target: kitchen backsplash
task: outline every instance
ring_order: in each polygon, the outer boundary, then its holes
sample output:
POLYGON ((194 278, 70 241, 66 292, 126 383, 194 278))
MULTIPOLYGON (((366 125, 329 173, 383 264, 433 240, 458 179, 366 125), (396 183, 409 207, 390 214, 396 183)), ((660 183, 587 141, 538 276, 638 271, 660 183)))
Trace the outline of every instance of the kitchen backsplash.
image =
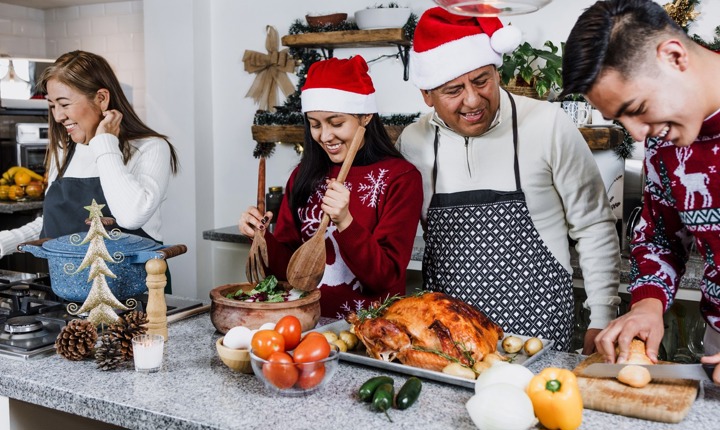
POLYGON ((143 1, 130 1, 46 9, 44 10, 5 4, 0 1, 0 53, 18 57, 56 58, 63 53, 79 49, 90 51, 105 57, 113 67, 127 94, 141 118, 145 118, 145 73, 144 50, 143 1))

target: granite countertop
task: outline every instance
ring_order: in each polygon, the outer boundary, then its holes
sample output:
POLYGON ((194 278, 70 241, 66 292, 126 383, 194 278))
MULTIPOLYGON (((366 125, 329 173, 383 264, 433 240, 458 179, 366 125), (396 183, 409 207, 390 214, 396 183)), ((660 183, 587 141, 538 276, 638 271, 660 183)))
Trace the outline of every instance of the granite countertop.
MULTIPOLYGON (((170 324, 163 367, 157 374, 136 373, 130 367, 107 372, 97 370, 94 361, 71 362, 56 355, 29 361, 21 361, 0 357, 0 395, 133 429, 228 429, 251 428, 296 428, 331 429, 344 428, 475 429, 464 405, 473 394, 473 390, 424 380, 421 395, 416 405, 405 411, 390 410, 394 423, 389 423, 384 414, 371 412, 366 404, 360 403, 353 393, 367 378, 388 372, 341 361, 336 374, 323 390, 303 398, 275 397, 269 394, 255 376, 232 372, 217 357, 214 343, 220 335, 215 330, 207 313, 170 324)), ((630 418, 589 410, 584 411, 582 428, 595 430, 625 428, 644 429, 689 429, 712 428, 717 424, 717 413, 720 402, 720 387, 705 382, 705 395, 695 402, 688 415, 680 424, 672 425, 630 418)), ((548 351, 536 362, 529 366, 533 373, 550 366, 572 369, 583 359, 580 355, 548 351)), ((406 376, 392 373, 396 388, 406 381, 406 376)))
POLYGON ((29 200, 27 201, 6 201, 0 202, 0 213, 6 214, 10 214, 18 212, 35 210, 42 209, 43 205, 43 200, 38 200, 33 201, 29 200))
MULTIPOLYGON (((683 276, 679 287, 683 289, 699 290, 704 268, 704 264, 699 256, 692 255, 686 267, 686 272, 683 276)), ((231 226, 203 232, 203 239, 215 241, 238 243, 251 243, 250 239, 239 233, 237 226, 231 226)), ((424 249, 424 239, 420 236, 416 236, 411 257, 411 261, 422 262, 424 249)), ((630 283, 630 263, 627 255, 623 255, 621 259, 620 282, 626 284, 630 283)), ((571 264, 573 268, 573 278, 578 279, 583 279, 582 271, 578 262, 578 255, 572 247, 571 249, 571 264)))

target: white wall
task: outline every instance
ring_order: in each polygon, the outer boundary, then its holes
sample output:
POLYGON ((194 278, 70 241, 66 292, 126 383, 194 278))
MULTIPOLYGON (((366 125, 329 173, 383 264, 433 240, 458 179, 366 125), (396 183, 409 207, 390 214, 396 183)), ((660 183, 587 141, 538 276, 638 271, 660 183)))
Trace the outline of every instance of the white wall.
POLYGON ((20 57, 45 58, 46 54, 45 39, 44 14, 42 10, 20 6, 5 4, 0 2, 0 54, 7 54, 11 56, 20 57))

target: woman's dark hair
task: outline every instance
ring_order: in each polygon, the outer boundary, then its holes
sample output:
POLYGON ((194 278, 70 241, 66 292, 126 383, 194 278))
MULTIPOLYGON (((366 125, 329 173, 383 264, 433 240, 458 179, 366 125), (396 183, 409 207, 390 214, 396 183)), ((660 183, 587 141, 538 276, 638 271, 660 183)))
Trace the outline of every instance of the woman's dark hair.
MULTIPOLYGON (((86 51, 74 51, 62 55, 49 67, 45 69, 37 85, 42 93, 47 94, 47 85, 49 80, 55 80, 80 92, 90 100, 94 100, 98 90, 107 89, 110 93, 108 110, 113 109, 121 112, 123 116, 120 124, 119 141, 119 147, 123 157, 123 161, 126 165, 132 155, 129 141, 136 139, 151 137, 163 138, 169 145, 171 156, 171 167, 173 174, 177 173, 178 167, 177 154, 172 144, 170 144, 167 137, 152 130, 141 121, 122 91, 120 84, 111 67, 103 57, 86 51)), ((45 162, 47 171, 51 167, 49 154, 54 154, 56 168, 59 173, 68 161, 68 156, 74 149, 76 143, 71 140, 64 126, 55 121, 51 112, 49 116, 48 144, 48 155, 45 162), (61 148, 64 156, 63 167, 59 163, 59 153, 61 148), (62 149, 59 142, 65 143, 62 149)))
POLYGON ((603 69, 614 69, 624 77, 628 78, 645 66, 645 57, 652 53, 658 36, 662 34, 669 34, 686 40, 690 40, 680 26, 668 16, 663 7, 651 0, 609 0, 596 2, 581 15, 572 29, 565 45, 562 69, 564 86, 561 98, 571 94, 588 94, 603 69))
MULTIPOLYGON (((305 115, 305 127, 304 148, 298 171, 289 198, 289 206, 297 225, 300 221, 296 210, 306 203, 319 184, 325 177, 333 164, 329 157, 312 136, 308 121, 307 115, 305 115)), ((377 114, 373 114, 371 119, 366 127, 364 138, 364 145, 359 149, 353 162, 353 166, 369 165, 388 157, 399 158, 404 158, 400 152, 395 146, 387 133, 382 122, 377 114)))

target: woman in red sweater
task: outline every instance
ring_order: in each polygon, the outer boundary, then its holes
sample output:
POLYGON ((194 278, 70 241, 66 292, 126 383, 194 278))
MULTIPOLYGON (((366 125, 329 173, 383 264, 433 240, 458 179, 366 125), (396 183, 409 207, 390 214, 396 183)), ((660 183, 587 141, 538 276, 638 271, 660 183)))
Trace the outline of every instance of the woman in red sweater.
POLYGON ((367 72, 368 66, 361 56, 345 60, 335 58, 311 64, 301 95, 302 110, 305 115, 305 144, 302 159, 289 178, 284 198, 277 215, 269 212, 262 215, 254 205, 240 216, 239 231, 252 239, 256 229, 262 230, 273 216, 278 217, 274 233, 265 231, 270 265, 266 271, 284 281, 289 260, 295 250, 316 233, 324 212, 332 219, 326 231, 326 264, 323 277, 318 286, 321 291, 321 312, 323 316, 341 318, 349 312, 396 294, 405 295, 406 268, 409 262, 420 215, 422 200, 422 186, 420 172, 400 154, 387 134, 377 112, 373 83, 367 72), (344 183, 335 180, 359 125, 366 127, 364 139, 344 183))

